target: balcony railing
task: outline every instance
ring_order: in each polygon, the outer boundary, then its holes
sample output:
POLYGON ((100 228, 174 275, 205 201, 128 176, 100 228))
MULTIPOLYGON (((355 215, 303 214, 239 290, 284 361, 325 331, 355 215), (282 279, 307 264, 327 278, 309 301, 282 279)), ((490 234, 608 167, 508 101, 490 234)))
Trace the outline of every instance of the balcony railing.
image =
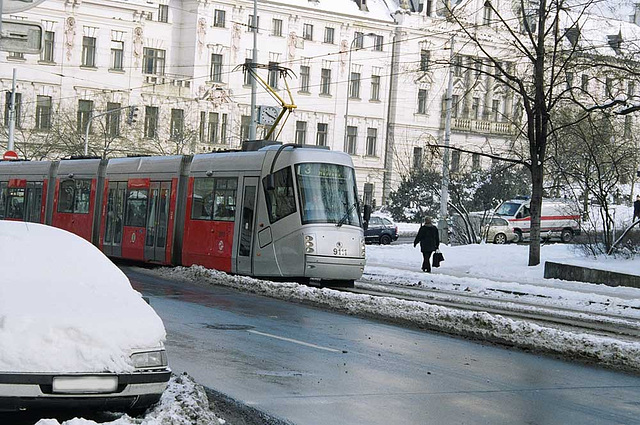
MULTIPOLYGON (((506 135, 510 135, 514 134, 514 128, 512 124, 505 122, 498 122, 481 120, 464 118, 451 118, 451 130, 457 132, 480 133, 485 134, 506 135)), ((444 119, 443 121, 443 127, 444 125, 444 119)))
POLYGON ((145 74, 143 77, 143 91, 172 96, 180 96, 189 95, 191 92, 191 77, 168 74, 159 75, 151 74, 145 74))

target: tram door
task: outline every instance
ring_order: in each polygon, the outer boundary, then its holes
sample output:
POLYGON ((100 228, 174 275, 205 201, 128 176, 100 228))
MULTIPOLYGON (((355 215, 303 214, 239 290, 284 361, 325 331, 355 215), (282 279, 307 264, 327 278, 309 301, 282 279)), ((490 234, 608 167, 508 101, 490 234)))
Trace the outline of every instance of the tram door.
POLYGON ((252 274, 252 253, 254 229, 254 219, 256 202, 256 198, 258 182, 258 178, 254 177, 245 177, 244 180, 240 222, 240 228, 238 233, 239 237, 236 269, 237 273, 248 274, 252 274))
POLYGON ((150 182, 150 188, 146 229, 146 236, 144 250, 144 257, 145 261, 152 261, 165 262, 168 227, 169 203, 171 186, 171 182, 150 182))
POLYGON ((124 206, 126 186, 126 182, 109 182, 107 202, 107 210, 104 239, 103 240, 103 251, 107 256, 122 257, 121 247, 122 241, 122 235, 124 220, 124 206))

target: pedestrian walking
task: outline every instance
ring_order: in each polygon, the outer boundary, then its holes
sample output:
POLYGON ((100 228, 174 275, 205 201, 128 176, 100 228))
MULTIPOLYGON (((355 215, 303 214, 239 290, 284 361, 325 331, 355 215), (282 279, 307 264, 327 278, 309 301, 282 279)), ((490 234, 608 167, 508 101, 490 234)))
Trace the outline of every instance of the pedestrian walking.
POLYGON ((638 195, 634 203, 634 216, 633 221, 640 219, 640 195, 638 195))
POLYGON ((419 242, 421 251, 423 256, 422 271, 430 273, 431 269, 430 258, 433 252, 439 248, 439 233, 437 227, 433 225, 431 218, 428 217, 424 219, 424 223, 420 228, 414 240, 414 246, 415 248, 419 242))

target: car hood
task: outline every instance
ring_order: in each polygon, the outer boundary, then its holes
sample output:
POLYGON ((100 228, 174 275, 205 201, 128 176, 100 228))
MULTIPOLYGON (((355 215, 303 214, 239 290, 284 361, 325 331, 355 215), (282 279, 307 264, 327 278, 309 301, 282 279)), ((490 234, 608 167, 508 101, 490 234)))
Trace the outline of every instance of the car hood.
POLYGON ((44 225, 0 220, 0 356, 0 371, 21 372, 124 372, 134 370, 129 358, 131 349, 143 347, 161 347, 166 336, 162 321, 154 311, 131 286, 127 277, 103 254, 89 242, 71 233, 44 225))

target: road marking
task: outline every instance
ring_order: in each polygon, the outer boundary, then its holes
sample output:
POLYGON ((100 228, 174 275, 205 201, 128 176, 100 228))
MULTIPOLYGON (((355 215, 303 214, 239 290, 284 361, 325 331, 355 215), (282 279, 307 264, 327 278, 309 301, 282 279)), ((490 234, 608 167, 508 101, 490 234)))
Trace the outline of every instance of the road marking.
POLYGON ((294 343, 301 345, 319 349, 338 353, 342 351, 330 348, 320 346, 289 338, 279 336, 271 334, 261 332, 254 330, 248 330, 248 332, 277 339, 294 343))

